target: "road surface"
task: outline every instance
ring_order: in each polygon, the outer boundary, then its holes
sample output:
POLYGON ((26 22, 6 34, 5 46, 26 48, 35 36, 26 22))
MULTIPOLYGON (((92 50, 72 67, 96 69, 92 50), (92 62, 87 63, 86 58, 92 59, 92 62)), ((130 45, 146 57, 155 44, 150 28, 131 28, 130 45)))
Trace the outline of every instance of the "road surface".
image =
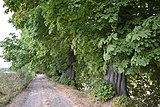
POLYGON ((58 90, 57 91, 44 75, 40 74, 38 74, 35 79, 31 82, 27 89, 16 97, 11 103, 12 104, 10 104, 5 107, 73 107, 70 101, 65 97, 61 94, 60 94, 58 90))

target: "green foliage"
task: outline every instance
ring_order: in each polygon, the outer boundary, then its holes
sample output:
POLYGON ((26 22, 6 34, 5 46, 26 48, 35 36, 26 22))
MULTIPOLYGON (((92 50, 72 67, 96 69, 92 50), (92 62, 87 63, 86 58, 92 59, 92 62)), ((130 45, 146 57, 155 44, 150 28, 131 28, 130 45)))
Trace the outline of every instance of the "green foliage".
POLYGON ((106 101, 112 98, 113 98, 113 97, 115 93, 112 87, 112 84, 108 83, 104 80, 93 80, 93 82, 94 84, 89 93, 90 96, 97 100, 104 101, 106 101))
POLYGON ((60 77, 58 81, 58 82, 63 84, 68 85, 74 86, 75 82, 74 84, 74 80, 64 77, 60 77))
POLYGON ((61 71, 54 71, 46 73, 48 77, 49 76, 51 79, 52 80, 59 83, 67 85, 75 86, 75 80, 67 78, 65 75, 65 73, 61 71))
POLYGON ((116 107, 146 107, 144 103, 140 100, 136 100, 125 96, 119 96, 121 97, 117 97, 113 99, 114 105, 116 107))
POLYGON ((26 88, 31 81, 35 75, 35 73, 30 71, 27 67, 23 67, 16 72, 20 73, 21 82, 23 83, 23 88, 26 88))
POLYGON ((22 35, 22 37, 20 40, 14 33, 12 34, 11 32, 10 37, 5 38, 4 41, 1 42, 1 47, 5 48, 4 49, 3 53, 4 59, 5 59, 10 62, 11 60, 12 64, 12 69, 17 70, 30 63, 31 59, 34 57, 35 53, 35 51, 32 51, 31 48, 32 48, 30 42, 31 39, 27 36, 29 36, 27 32, 25 30, 22 35))
POLYGON ((56 81, 54 82, 58 82, 60 78, 59 76, 52 76, 51 80, 56 81))

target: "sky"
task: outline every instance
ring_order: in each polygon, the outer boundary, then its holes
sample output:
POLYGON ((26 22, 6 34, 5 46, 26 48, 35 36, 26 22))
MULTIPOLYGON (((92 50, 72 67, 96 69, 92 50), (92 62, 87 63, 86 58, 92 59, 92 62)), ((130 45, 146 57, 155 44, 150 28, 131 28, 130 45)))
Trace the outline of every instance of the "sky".
MULTIPOLYGON (((10 16, 11 18, 12 14, 13 13, 5 14, 4 15, 5 8, 3 8, 3 3, 4 5, 3 0, 0 0, 0 41, 5 40, 3 39, 9 36, 9 33, 14 33, 19 34, 19 31, 18 31, 13 27, 14 26, 9 23, 8 22, 10 16)), ((0 68, 6 68, 10 67, 11 64, 6 62, 5 61, 3 58, 0 58, 0 68)), ((1 47, 0 50, 0 54, 1 56, 3 50, 1 47)))

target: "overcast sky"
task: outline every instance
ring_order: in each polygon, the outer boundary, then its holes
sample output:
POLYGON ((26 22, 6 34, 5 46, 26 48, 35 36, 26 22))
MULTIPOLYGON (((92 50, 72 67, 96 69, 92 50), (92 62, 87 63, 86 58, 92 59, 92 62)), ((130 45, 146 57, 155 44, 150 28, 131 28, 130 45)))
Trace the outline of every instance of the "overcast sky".
MULTIPOLYGON (((19 33, 12 25, 8 23, 9 17, 13 16, 12 15, 11 13, 7 14, 4 14, 5 8, 3 8, 3 3, 4 5, 3 0, 0 0, 0 41, 2 41, 5 37, 9 36, 9 33, 14 33, 18 34, 19 33)), ((4 59, 0 58, 0 68, 5 68, 10 66, 10 63, 4 62, 4 59)), ((2 54, 2 48, 0 48, 0 54, 2 54)))

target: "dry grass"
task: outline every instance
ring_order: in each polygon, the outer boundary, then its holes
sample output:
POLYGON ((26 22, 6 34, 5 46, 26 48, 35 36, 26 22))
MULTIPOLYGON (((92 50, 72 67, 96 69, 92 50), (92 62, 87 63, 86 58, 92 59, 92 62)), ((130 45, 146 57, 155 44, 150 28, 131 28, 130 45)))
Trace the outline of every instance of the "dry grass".
POLYGON ((11 99, 12 98, 16 95, 22 90, 23 86, 22 79, 21 81, 20 74, 16 73, 0 73, 0 107, 2 107, 10 101, 11 99))

